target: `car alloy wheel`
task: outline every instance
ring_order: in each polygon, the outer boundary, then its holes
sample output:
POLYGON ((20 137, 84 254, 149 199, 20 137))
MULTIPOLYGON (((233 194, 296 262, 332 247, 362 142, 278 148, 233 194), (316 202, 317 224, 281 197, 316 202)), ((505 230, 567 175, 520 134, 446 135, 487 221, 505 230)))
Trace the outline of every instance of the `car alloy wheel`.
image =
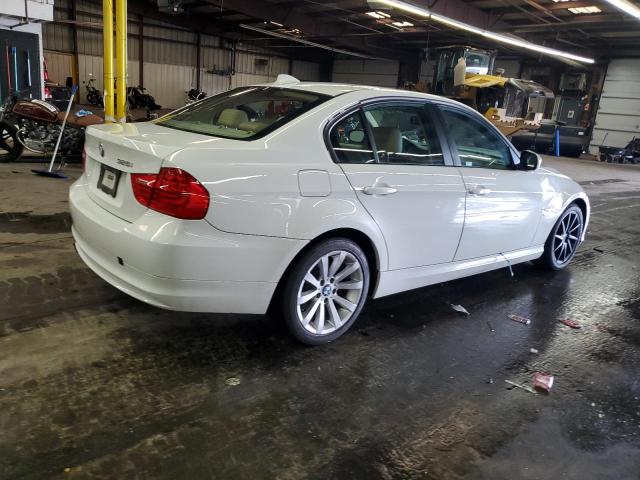
POLYGON ((562 265, 568 262, 573 256, 579 244, 582 231, 582 219, 577 210, 569 210, 558 224, 555 230, 552 245, 552 254, 557 265, 562 265))
POLYGON ((292 334, 300 341, 309 345, 318 345, 330 342, 344 334, 356 320, 365 304, 369 290, 370 273, 368 258, 358 244, 347 238, 333 238, 321 241, 313 245, 296 260, 285 279, 282 292, 278 299, 281 305, 285 323, 292 334))
POLYGON ((553 270, 560 270, 566 267, 571 261, 574 256, 581 241, 584 225, 583 213, 577 205, 571 204, 563 213, 559 218, 550 233, 545 243, 545 248, 542 257, 535 262, 543 267, 553 270))
POLYGON ((297 317, 302 327, 310 333, 317 335, 326 335, 332 333, 348 322, 355 311, 363 294, 364 287, 362 266, 357 258, 352 254, 346 251, 333 251, 322 256, 309 268, 300 285, 297 297, 297 317))

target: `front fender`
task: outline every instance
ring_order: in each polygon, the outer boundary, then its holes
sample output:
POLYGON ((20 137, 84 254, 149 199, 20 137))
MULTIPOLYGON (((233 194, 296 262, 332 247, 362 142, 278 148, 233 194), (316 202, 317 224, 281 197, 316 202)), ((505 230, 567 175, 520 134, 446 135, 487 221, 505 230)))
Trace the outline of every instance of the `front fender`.
POLYGON ((581 241, 584 241, 588 225, 591 212, 589 198, 581 187, 575 182, 568 177, 554 172, 549 172, 546 176, 549 183, 549 187, 547 191, 543 192, 543 202, 540 222, 534 240, 533 245, 541 245, 545 243, 553 227, 562 213, 573 203, 577 201, 582 201, 585 207, 584 224, 581 241))

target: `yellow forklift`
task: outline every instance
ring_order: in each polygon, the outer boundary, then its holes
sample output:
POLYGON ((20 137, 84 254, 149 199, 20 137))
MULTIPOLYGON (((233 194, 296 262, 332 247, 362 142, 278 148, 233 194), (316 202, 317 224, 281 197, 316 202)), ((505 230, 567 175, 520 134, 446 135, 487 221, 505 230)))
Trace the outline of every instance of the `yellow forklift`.
POLYGON ((497 52, 492 50, 484 50, 466 46, 451 46, 438 49, 438 59, 436 63, 432 85, 433 93, 455 99, 476 109, 492 122, 507 136, 524 129, 533 130, 538 128, 548 107, 553 103, 555 96, 551 90, 533 81, 504 77, 502 71, 495 71, 494 65, 497 52))

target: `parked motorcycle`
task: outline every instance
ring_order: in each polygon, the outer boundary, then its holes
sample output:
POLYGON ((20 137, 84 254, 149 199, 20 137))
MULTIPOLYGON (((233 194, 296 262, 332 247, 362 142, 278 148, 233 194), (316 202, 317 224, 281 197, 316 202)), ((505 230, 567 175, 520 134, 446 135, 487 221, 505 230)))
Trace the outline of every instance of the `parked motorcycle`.
POLYGON ((104 103, 102 93, 92 84, 96 79, 92 78, 85 84, 86 92, 86 97, 88 102, 92 105, 97 106, 104 109, 104 103))
POLYGON ((193 88, 186 92, 186 100, 185 104, 188 105, 192 103, 194 103, 207 97, 207 96, 206 92, 200 90, 195 88, 193 88))
MULTIPOLYGON (((0 162, 7 162, 16 160, 21 156, 25 148, 35 153, 46 154, 53 152, 56 142, 58 138, 65 113, 55 106, 41 100, 23 100, 13 91, 5 100, 0 117, 0 162)), ((66 126, 60 143, 59 152, 63 155, 80 155, 84 144, 84 131, 87 126, 103 123, 103 119, 97 115, 91 114, 79 117, 72 113, 68 117, 66 126)))
POLYGON ((141 86, 136 87, 127 87, 127 95, 128 105, 130 109, 140 108, 150 111, 161 109, 161 105, 156 104, 155 100, 153 96, 147 93, 145 88, 141 86))

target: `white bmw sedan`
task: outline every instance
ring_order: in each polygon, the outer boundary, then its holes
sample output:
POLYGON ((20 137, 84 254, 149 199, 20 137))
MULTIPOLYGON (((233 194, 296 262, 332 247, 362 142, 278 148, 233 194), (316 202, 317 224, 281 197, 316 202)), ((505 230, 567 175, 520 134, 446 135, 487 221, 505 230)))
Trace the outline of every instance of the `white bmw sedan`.
POLYGON ((566 268, 584 237, 590 212, 589 200, 579 185, 565 176, 542 166, 539 156, 531 152, 519 153, 493 125, 473 110, 448 99, 408 91, 326 83, 303 83, 283 74, 275 83, 240 88, 200 101, 149 123, 92 126, 87 130, 84 173, 70 188, 70 202, 76 251, 94 272, 122 291, 152 305, 170 310, 262 314, 268 311, 281 315, 295 338, 312 345, 334 340, 350 328, 369 299, 533 260, 553 269, 566 268))

